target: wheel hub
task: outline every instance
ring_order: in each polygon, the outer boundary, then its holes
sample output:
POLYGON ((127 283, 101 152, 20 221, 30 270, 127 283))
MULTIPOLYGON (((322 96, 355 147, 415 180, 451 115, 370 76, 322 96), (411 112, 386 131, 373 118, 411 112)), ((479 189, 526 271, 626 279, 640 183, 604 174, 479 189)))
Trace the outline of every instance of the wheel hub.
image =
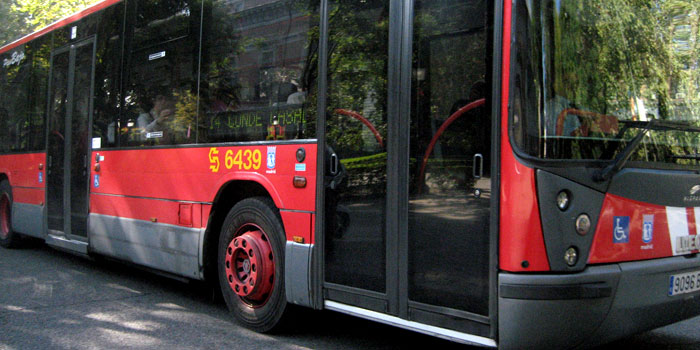
POLYGON ((243 263, 243 268, 245 273, 250 273, 251 268, 251 264, 249 259, 246 259, 243 263))
POLYGON ((258 303, 264 303, 267 299, 273 287, 275 270, 274 259, 271 247, 266 236, 259 228, 255 227, 255 229, 244 233, 234 238, 227 248, 225 263, 225 269, 230 288, 239 296, 248 300, 258 303))

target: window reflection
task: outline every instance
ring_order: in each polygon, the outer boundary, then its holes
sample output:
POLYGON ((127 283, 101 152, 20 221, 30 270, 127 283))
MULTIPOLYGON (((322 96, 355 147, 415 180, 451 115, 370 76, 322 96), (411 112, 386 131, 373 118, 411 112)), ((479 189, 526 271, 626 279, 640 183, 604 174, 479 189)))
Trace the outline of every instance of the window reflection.
POLYGON ((329 68, 328 109, 326 115, 326 131, 327 145, 325 152, 329 166, 325 173, 326 193, 326 250, 326 281, 380 292, 385 290, 386 274, 385 229, 386 207, 386 172, 387 78, 389 9, 388 1, 372 0, 360 2, 359 1, 331 1, 329 51, 329 68))
POLYGON ((519 21, 514 32, 518 46, 514 60, 520 66, 515 77, 518 88, 515 92, 519 98, 514 120, 516 143, 525 151, 534 156, 551 159, 613 159, 649 120, 659 120, 675 130, 652 130, 630 157, 635 166, 659 168, 683 166, 693 169, 697 168, 700 136, 695 130, 700 124, 700 81, 698 33, 697 23, 699 19, 697 1, 685 0, 642 3, 631 1, 595 1, 567 0, 533 2, 531 6, 521 1, 516 7, 517 18, 531 18, 529 22, 519 21))
POLYGON ((244 1, 214 0, 205 4, 203 35, 201 105, 202 122, 200 136, 203 142, 251 141, 314 138, 316 78, 318 47, 318 0, 274 0, 244 1))
POLYGON ((444 0, 416 1, 414 36, 411 131, 411 188, 409 208, 409 299, 418 302, 460 309, 484 315, 488 315, 489 225, 491 192, 490 171, 491 119, 487 109, 488 87, 487 42, 489 35, 486 25, 487 5, 484 1, 444 0))
POLYGON ((119 121, 120 95, 122 47, 124 14, 125 5, 122 3, 106 9, 92 20, 98 22, 96 39, 95 76, 92 137, 98 139, 100 148, 117 147, 117 125, 119 121))
POLYGON ((22 45, 0 56, 0 152, 14 152, 35 151, 43 148, 45 137, 43 131, 45 95, 39 99, 38 95, 45 91, 46 78, 45 67, 40 64, 47 62, 47 57, 40 54, 45 53, 39 41, 29 45, 22 45), (45 85, 34 85, 41 82, 45 85))
POLYGON ((141 0, 138 4, 137 18, 131 40, 131 51, 128 69, 129 83, 124 95, 125 110, 120 130, 123 145, 161 145, 196 143, 197 99, 197 81, 196 76, 198 57, 198 40, 200 20, 200 4, 194 4, 187 1, 159 2, 141 0))

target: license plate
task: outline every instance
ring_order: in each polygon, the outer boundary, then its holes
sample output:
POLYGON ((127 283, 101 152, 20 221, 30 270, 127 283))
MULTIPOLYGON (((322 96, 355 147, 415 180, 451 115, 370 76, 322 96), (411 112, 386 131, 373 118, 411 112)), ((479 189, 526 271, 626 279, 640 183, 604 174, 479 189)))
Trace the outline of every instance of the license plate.
POLYGON ((689 235, 687 236, 683 236, 677 237, 676 242, 676 253, 680 254, 687 253, 700 249, 700 235, 689 235))
POLYGON ((680 274, 672 275, 671 274, 670 279, 669 296, 671 296, 695 292, 700 290, 700 270, 692 272, 680 274))

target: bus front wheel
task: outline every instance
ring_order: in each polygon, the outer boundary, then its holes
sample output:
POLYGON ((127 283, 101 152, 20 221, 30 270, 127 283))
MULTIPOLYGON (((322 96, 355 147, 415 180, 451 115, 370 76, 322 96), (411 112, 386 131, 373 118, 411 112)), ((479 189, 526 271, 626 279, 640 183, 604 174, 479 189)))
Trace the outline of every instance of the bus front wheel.
POLYGON ((248 328, 261 332, 271 331, 278 325, 287 307, 284 285, 284 250, 285 236, 278 209, 270 199, 261 197, 243 199, 230 210, 223 224, 218 246, 218 275, 223 296, 228 308, 239 322, 248 328))
POLYGON ((19 235, 12 230, 11 220, 12 200, 12 191, 8 181, 4 180, 0 182, 0 246, 7 248, 11 248, 17 246, 19 239, 19 235))

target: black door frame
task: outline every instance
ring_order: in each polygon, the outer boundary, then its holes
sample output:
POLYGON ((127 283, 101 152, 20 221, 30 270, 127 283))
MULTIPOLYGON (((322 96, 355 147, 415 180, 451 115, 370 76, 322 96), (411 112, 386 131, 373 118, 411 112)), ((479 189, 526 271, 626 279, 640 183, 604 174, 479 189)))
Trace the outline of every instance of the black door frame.
MULTIPOLYGON (((90 73, 90 93, 88 110, 87 133, 87 147, 85 156, 88 176, 87 186, 83 189, 88 209, 85 213, 86 217, 89 211, 90 175, 90 162, 92 147, 91 142, 92 128, 95 73, 96 36, 92 36, 53 50, 51 54, 48 91, 47 96, 47 126, 46 145, 49 145, 50 132, 51 114, 52 103, 54 68, 54 57, 61 54, 69 53, 68 74, 68 82, 65 118, 63 147, 64 151, 63 163, 64 167, 62 175, 64 179, 63 184, 63 231, 52 231, 48 229, 48 212, 49 200, 48 195, 50 182, 47 175, 47 189, 45 193, 46 212, 44 225, 49 235, 53 234, 63 236, 68 240, 88 242, 87 227, 85 236, 73 234, 71 228, 72 212, 71 193, 75 190, 71 186, 71 155, 73 134, 71 128, 72 124, 76 65, 76 53, 78 49, 88 45, 92 45, 92 49, 90 73)), ((47 163, 51 155, 51 149, 47 147, 47 163)))
MULTIPOLYGON (((325 189, 323 181, 317 181, 316 247, 320 247, 314 251, 314 269, 317 273, 311 278, 314 283, 314 308, 323 308, 324 300, 335 300, 345 304, 399 317, 399 290, 399 250, 398 225, 402 221, 395 216, 400 215, 400 207, 405 207, 407 212, 407 206, 387 199, 406 194, 396 188, 400 172, 397 162, 401 161, 398 153, 403 143, 407 146, 408 140, 399 140, 400 131, 396 125, 400 114, 398 107, 402 105, 398 98, 408 98, 410 109, 410 71, 408 76, 409 90, 401 91, 399 80, 402 76, 401 67, 402 63, 397 61, 402 55, 401 50, 405 40, 411 41, 410 36, 402 39, 404 8, 408 0, 389 0, 389 37, 387 103, 388 138, 386 147, 388 155, 387 162, 386 233, 386 287, 384 293, 325 282, 324 244, 325 189)), ((326 162, 324 151, 326 143, 325 133, 328 80, 328 62, 329 0, 321 0, 321 41, 319 47, 319 94, 317 116, 317 136, 319 148, 317 179, 323 179, 326 162)), ((404 179, 407 189, 409 182, 404 179)), ((408 63, 412 58, 408 57, 408 63)))
MULTIPOLYGON (((324 246, 324 223, 325 209, 323 181, 317 181, 316 242, 313 259, 312 294, 315 309, 323 309, 326 299, 361 308, 380 312, 383 304, 387 315, 407 320, 412 318, 411 302, 408 296, 408 226, 409 152, 412 72, 414 0, 390 0, 388 83, 387 190, 386 245, 386 257, 387 281, 385 294, 325 283, 324 246)), ((501 78, 503 10, 500 1, 488 4, 490 33, 487 51, 491 56, 486 64, 492 69, 490 78, 491 92, 492 138, 491 156, 492 194, 490 228, 489 316, 482 316, 443 307, 430 307, 434 317, 424 321, 430 324, 441 324, 456 317, 464 320, 461 326, 450 327, 469 334, 479 333, 488 338, 497 339, 498 303, 497 287, 498 279, 498 240, 500 177, 499 179, 501 127, 501 78), (486 334, 482 327, 486 324, 486 334)), ((328 64, 329 0, 321 0, 321 42, 319 48, 319 91, 317 128, 319 150, 324 149, 326 142, 325 121, 328 64)), ((323 179, 326 162, 323 151, 319 151, 317 179, 323 179)))

